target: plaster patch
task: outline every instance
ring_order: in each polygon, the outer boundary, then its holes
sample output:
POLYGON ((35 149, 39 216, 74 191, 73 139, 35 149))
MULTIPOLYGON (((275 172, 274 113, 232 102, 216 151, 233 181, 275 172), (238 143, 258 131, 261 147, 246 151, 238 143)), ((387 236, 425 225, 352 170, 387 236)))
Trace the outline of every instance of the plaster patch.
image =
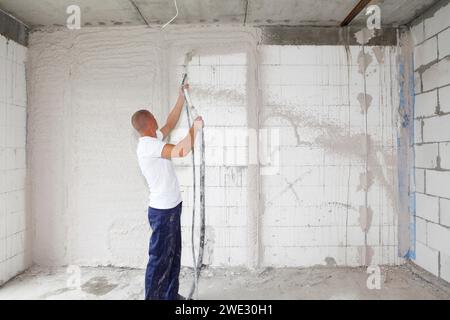
POLYGON ((380 64, 384 64, 385 58, 385 47, 377 46, 376 46, 372 48, 372 50, 376 58, 378 63, 380 64))
POLYGON ((366 70, 373 60, 373 59, 370 53, 365 53, 364 50, 361 50, 358 56, 358 72, 363 75, 365 76, 366 74, 366 70))
POLYGON ((372 97, 370 94, 363 93, 359 93, 357 99, 360 104, 362 114, 367 113, 372 103, 373 98, 372 97))
POLYGON ((370 206, 366 208, 365 206, 360 206, 359 211, 359 223, 361 228, 363 232, 367 233, 369 230, 372 224, 373 216, 373 211, 370 206))
POLYGON ((362 246, 358 247, 358 252, 359 256, 360 264, 366 266, 370 266, 372 263, 373 257, 375 252, 373 248, 370 246, 362 246))
POLYGON ((374 176, 372 172, 370 171, 361 173, 359 177, 359 184, 357 190, 357 191, 361 191, 368 192, 371 187, 374 183, 374 176))
POLYGON ((355 37, 357 42, 361 45, 364 45, 368 43, 375 35, 375 29, 373 29, 363 28, 363 29, 355 33, 355 37))

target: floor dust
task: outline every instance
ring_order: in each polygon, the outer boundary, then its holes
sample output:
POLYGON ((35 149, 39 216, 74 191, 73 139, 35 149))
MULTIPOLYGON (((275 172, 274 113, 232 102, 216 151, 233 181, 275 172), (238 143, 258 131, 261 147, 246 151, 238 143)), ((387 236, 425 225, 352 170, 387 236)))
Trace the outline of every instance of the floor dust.
MULTIPOLYGON (((331 267, 289 268, 282 269, 268 268, 253 271, 237 268, 230 269, 210 268, 203 270, 200 282, 199 299, 336 299, 408 299, 450 299, 450 285, 437 285, 405 266, 399 267, 381 267, 381 289, 368 290, 366 283, 369 276, 364 268, 331 267)), ((142 299, 144 270, 106 267, 83 267, 80 271, 81 279, 79 289, 69 285, 75 283, 72 275, 67 273, 65 268, 50 269, 35 267, 10 281, 0 288, 0 300, 7 299, 142 299)), ((191 284, 192 278, 191 269, 182 269, 180 280, 180 294, 186 294, 191 284)))
POLYGON ((101 296, 105 295, 111 291, 116 287, 117 287, 117 284, 110 284, 107 277, 102 276, 100 277, 94 277, 82 285, 81 289, 87 293, 92 294, 99 296, 101 296))

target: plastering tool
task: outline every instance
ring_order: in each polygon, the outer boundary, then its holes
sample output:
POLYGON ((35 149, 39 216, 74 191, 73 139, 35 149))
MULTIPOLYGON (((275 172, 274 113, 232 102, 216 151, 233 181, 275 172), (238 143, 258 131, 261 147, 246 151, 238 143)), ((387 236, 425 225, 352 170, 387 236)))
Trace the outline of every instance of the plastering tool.
MULTIPOLYGON (((194 106, 193 106, 188 89, 183 87, 183 91, 188 109, 187 109, 190 114, 191 115, 193 120, 198 116, 198 113, 194 106)), ((186 72, 183 76, 182 86, 183 85, 184 85, 186 81, 187 77, 187 73, 186 72)))

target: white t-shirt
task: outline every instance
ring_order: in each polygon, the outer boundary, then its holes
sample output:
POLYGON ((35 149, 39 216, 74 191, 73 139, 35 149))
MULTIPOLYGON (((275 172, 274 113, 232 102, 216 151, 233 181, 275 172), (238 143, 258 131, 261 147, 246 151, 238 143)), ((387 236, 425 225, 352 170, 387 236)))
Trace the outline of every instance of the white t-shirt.
POLYGON ((161 157, 161 152, 166 143, 162 141, 163 135, 160 130, 156 130, 157 138, 147 136, 139 138, 139 142, 137 148, 137 153, 139 165, 143 175, 145 177, 150 190, 149 203, 150 207, 158 209, 170 209, 176 207, 182 200, 178 181, 172 161, 161 157))

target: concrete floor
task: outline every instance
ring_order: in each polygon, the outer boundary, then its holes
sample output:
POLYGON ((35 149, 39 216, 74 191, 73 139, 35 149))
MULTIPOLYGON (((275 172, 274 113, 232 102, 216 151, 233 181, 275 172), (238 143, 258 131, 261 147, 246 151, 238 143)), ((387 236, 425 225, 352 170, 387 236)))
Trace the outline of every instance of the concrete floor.
MULTIPOLYGON (((327 267, 274 269, 269 268, 257 271, 249 271, 242 269, 206 269, 202 272, 199 299, 446 299, 450 299, 450 284, 437 282, 424 273, 408 266, 399 267, 382 267, 381 290, 368 290, 366 284, 368 275, 364 268, 327 267)), ((76 289, 67 285, 71 278, 66 268, 46 268, 34 267, 0 287, 0 300, 7 299, 142 299, 144 270, 106 267, 81 267, 81 288, 76 289)), ((189 269, 183 269, 180 278, 180 292, 186 294, 191 283, 192 273, 189 269)))

